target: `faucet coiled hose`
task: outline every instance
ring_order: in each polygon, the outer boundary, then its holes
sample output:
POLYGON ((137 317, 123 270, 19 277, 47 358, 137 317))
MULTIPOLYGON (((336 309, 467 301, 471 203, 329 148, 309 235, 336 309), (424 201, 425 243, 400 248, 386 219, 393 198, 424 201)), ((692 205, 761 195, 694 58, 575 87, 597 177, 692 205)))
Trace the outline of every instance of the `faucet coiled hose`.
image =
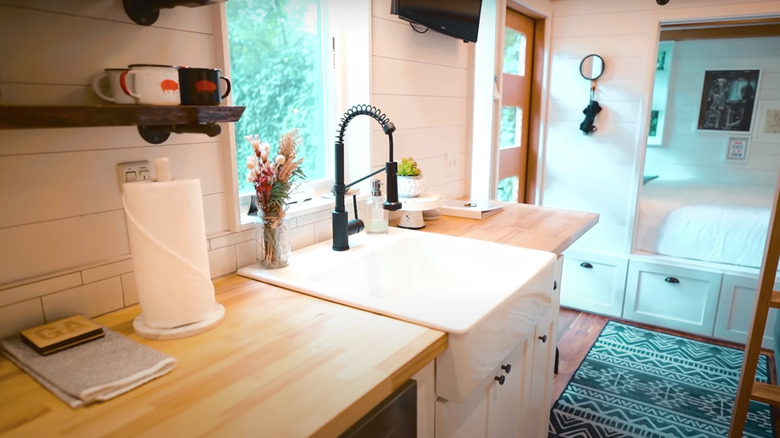
POLYGON ((342 117, 339 124, 339 131, 337 137, 337 143, 343 144, 346 127, 352 119, 360 115, 367 115, 375 119, 382 127, 385 134, 391 134, 395 129, 395 127, 386 115, 381 110, 374 106, 366 104, 360 104, 352 107, 347 110, 342 117))

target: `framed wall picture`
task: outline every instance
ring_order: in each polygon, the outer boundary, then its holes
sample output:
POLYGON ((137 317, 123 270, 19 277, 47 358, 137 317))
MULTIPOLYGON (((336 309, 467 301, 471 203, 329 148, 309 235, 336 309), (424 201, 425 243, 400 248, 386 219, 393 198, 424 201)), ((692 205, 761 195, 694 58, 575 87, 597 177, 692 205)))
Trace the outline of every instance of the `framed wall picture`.
POLYGON ((780 101, 759 101, 756 113, 756 127, 752 137, 757 141, 780 141, 780 101))
POLYGON ((665 119, 663 110, 657 110, 653 109, 655 110, 651 110, 651 114, 649 130, 648 135, 648 145, 661 145, 663 141, 664 123, 665 119))
POLYGON ((657 55, 656 70, 659 71, 669 71, 672 57, 672 53, 674 45, 674 41, 663 41, 659 43, 657 55))
POLYGON ((746 136, 742 137, 729 137, 726 158, 727 161, 733 161, 746 162, 749 149, 750 137, 746 136))
POLYGON ((702 92, 697 129, 703 131, 749 133, 751 129, 759 79, 760 69, 753 70, 708 70, 704 72, 702 92))

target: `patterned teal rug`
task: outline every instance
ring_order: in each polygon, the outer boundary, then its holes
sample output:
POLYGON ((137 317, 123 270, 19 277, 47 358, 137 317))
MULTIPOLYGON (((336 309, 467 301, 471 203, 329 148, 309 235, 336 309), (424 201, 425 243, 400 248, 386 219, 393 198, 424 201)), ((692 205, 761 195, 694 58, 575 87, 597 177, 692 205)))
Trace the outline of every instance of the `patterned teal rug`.
MULTIPOLYGON (((549 438, 648 437, 720 438, 727 437, 744 351, 643 329, 613 321, 609 321, 551 411, 549 429, 549 438)), ((744 437, 773 437, 771 408, 766 404, 751 402, 744 437)), ((766 382, 768 375, 768 358, 762 355, 756 375, 758 380, 766 382)))

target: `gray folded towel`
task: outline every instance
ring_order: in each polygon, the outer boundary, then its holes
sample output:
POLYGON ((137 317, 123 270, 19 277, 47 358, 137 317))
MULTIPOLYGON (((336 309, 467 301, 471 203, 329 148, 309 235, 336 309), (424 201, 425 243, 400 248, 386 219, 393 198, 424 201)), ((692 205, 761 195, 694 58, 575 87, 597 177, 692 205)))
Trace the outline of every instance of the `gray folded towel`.
POLYGON ((158 351, 136 342, 105 327, 105 337, 45 356, 39 354, 22 341, 19 336, 0 341, 6 357, 73 408, 77 408, 94 402, 108 400, 169 372, 175 367, 176 360, 158 351))

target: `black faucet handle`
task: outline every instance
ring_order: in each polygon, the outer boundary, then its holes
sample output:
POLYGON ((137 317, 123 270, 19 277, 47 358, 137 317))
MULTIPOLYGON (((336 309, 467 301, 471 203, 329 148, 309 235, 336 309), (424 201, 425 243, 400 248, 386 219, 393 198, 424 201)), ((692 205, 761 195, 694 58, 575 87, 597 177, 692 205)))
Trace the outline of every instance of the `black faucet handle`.
POLYGON ((356 234, 364 230, 364 222, 359 218, 358 211, 358 206, 357 201, 356 194, 352 194, 353 199, 354 215, 355 219, 349 221, 347 227, 348 235, 356 234))
POLYGON ((347 231, 348 235, 353 235, 358 233, 364 230, 364 222, 360 219, 354 219, 349 221, 347 227, 347 231))

